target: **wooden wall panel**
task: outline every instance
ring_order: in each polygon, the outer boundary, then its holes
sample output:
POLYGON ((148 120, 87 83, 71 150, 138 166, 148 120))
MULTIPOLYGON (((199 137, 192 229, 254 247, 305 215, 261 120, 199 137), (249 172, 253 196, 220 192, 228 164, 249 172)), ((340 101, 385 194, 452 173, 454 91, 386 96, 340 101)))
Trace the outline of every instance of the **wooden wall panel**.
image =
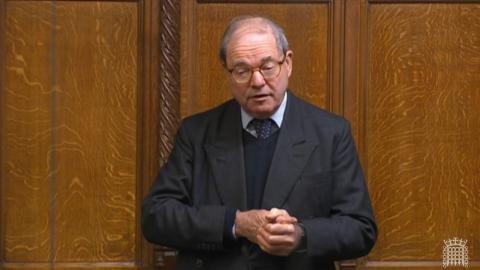
POLYGON ((279 22, 285 29, 294 53, 294 67, 290 85, 296 94, 320 106, 344 115, 351 121, 369 183, 380 232, 376 248, 366 259, 360 260, 361 268, 390 269, 439 269, 441 265, 443 240, 455 236, 468 239, 471 268, 479 269, 480 176, 480 122, 478 105, 480 101, 480 16, 479 1, 364 0, 358 1, 292 1, 213 0, 35 1, 0 1, 0 60, 2 64, 0 102, 0 269, 123 269, 163 263, 169 268, 173 252, 167 251, 164 258, 152 258, 138 228, 139 203, 147 191, 160 164, 168 154, 179 118, 208 109, 231 97, 226 74, 219 63, 217 53, 221 35, 226 24, 232 17, 242 14, 264 14, 279 22))
POLYGON ((468 240, 469 256, 473 266, 477 266, 480 259, 480 198, 479 194, 480 188, 480 125, 480 78, 480 4, 454 3, 445 4, 437 3, 383 3, 368 4, 368 34, 367 45, 365 103, 362 109, 365 113, 364 140, 366 147, 366 168, 379 229, 379 238, 374 250, 368 258, 367 266, 406 267, 413 269, 429 266, 441 267, 443 240, 456 237, 468 240))
POLYGON ((38 269, 49 268, 54 264, 59 268, 100 268, 109 269, 132 267, 139 261, 138 208, 138 155, 137 149, 139 129, 138 116, 142 108, 138 108, 140 94, 139 65, 139 4, 135 2, 13 1, 5 3, 5 53, 5 80, 1 94, 2 118, 1 157, 2 211, 1 228, 2 267, 38 269))
POLYGON ((224 30, 229 21, 235 16, 249 14, 260 14, 271 18, 278 23, 285 31, 294 54, 293 59, 293 71, 289 86, 296 94, 309 100, 319 106, 329 109, 330 84, 329 71, 330 60, 329 55, 332 20, 330 3, 301 3, 300 1, 283 5, 273 4, 259 4, 255 3, 245 4, 209 3, 204 4, 193 1, 184 1, 182 5, 182 27, 181 32, 186 34, 182 37, 181 54, 181 95, 180 99, 181 115, 183 117, 211 108, 230 98, 231 94, 228 84, 228 73, 223 69, 218 57, 219 43, 224 30))
POLYGON ((52 244, 49 212, 52 194, 50 182, 52 175, 51 165, 52 135, 52 73, 49 67, 52 63, 51 58, 51 47, 52 43, 51 26, 52 6, 41 2, 24 3, 20 2, 12 2, 7 4, 5 28, 5 65, 4 72, 5 80, 1 98, 3 112, 2 143, 1 147, 2 157, 2 225, 3 258, 7 261, 28 261, 47 262, 50 257, 50 248, 52 244))
POLYGON ((135 260, 136 198, 136 188, 137 62, 137 3, 106 3, 93 4, 86 2, 63 2, 56 5, 56 43, 57 47, 55 71, 56 81, 56 143, 56 172, 55 239, 55 258, 59 261, 103 262, 112 261, 131 261, 135 260))

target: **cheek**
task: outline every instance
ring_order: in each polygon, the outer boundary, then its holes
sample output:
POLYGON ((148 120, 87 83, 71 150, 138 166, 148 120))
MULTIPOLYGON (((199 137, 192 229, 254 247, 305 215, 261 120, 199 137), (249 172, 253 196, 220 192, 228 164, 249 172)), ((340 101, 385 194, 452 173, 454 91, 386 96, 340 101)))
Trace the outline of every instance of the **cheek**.
POLYGON ((231 91, 234 97, 239 101, 244 100, 246 95, 246 89, 244 87, 240 87, 237 85, 231 84, 231 91))
POLYGON ((284 92, 288 86, 288 78, 289 77, 285 76, 281 78, 279 78, 279 79, 275 85, 275 91, 277 94, 278 95, 283 95, 284 92))
POLYGON ((270 85, 270 87, 274 93, 275 97, 277 98, 281 96, 283 96, 284 90, 286 89, 287 85, 285 81, 283 80, 278 80, 270 85))

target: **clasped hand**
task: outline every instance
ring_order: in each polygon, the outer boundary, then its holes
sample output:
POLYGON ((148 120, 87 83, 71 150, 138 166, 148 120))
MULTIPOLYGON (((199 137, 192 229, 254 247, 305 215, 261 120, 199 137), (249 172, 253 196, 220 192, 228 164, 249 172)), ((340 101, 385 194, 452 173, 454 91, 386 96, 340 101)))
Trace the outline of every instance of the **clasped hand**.
POLYGON ((286 210, 273 208, 271 211, 263 210, 253 210, 242 212, 238 211, 236 215, 235 226, 235 234, 239 237, 245 237, 250 241, 259 245, 264 252, 274 255, 281 256, 287 256, 297 248, 303 235, 303 230, 297 223, 297 218, 290 216, 286 210))

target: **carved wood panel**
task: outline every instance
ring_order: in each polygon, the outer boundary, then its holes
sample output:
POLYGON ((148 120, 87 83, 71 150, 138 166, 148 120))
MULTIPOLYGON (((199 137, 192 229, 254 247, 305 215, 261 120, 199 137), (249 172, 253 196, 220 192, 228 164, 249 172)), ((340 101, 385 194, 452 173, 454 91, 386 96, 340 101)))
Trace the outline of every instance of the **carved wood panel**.
MULTIPOLYGON (((407 269, 439 269, 442 264, 443 240, 457 236, 468 240, 470 267, 479 269, 480 178, 479 104, 480 38, 480 1, 403 1, 399 0, 321 1, 218 1, 145 0, 141 1, 1 1, 0 44, 2 69, 0 85, 0 181, 0 252, 2 269, 18 268, 41 269, 50 268, 132 268, 157 266, 162 269, 172 269, 175 254, 167 249, 159 249, 153 257, 149 246, 142 241, 138 225, 139 205, 158 169, 168 156, 179 119, 214 106, 230 97, 226 76, 217 59, 218 43, 224 27, 232 16, 248 13, 264 14, 279 22, 285 29, 295 55, 291 87, 295 93, 320 106, 344 115, 351 121, 365 169, 380 231, 377 246, 368 257, 359 261, 361 268, 389 269, 401 267, 407 269)), ((351 262, 342 265, 351 268, 357 267, 351 262)))
POLYGON ((142 10, 146 5, 144 1, 109 2, 73 1, 2 1, 1 47, 2 63, 2 86, 0 94, 2 132, 0 139, 1 182, 0 269, 44 269, 54 267, 58 269, 115 269, 136 268, 147 257, 138 226, 138 203, 143 195, 139 168, 143 166, 139 158, 142 152, 143 121, 138 121, 149 105, 143 103, 143 77, 138 77, 144 69, 139 39, 151 36, 142 34, 145 26, 139 22, 146 18, 142 10))
POLYGON ((365 102, 359 108, 365 122, 360 126, 364 148, 364 161, 380 233, 377 243, 366 264, 368 268, 394 268, 402 266, 412 270, 442 267, 444 240, 456 237, 468 240, 470 266, 478 269, 480 238, 478 227, 480 220, 480 141, 479 137, 480 127, 479 109, 480 99, 480 83, 478 75, 480 68, 480 4, 458 2, 440 3, 391 1, 387 3, 365 3, 365 20, 367 29, 363 38, 365 51, 363 66, 365 76, 361 91, 365 102))

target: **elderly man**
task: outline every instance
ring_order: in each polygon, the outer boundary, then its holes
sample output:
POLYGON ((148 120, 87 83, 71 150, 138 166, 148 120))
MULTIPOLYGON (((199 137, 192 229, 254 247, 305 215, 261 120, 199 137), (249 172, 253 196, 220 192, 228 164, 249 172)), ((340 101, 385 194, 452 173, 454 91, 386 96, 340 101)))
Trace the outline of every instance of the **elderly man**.
POLYGON ((244 16, 233 19, 226 29, 221 44, 220 57, 229 77, 230 86, 234 99, 208 111, 185 119, 179 129, 171 155, 159 175, 143 205, 142 222, 143 233, 150 242, 178 249, 177 269, 216 269, 220 270, 263 269, 334 269, 333 261, 364 256, 372 249, 376 238, 376 226, 368 193, 348 123, 342 118, 315 107, 296 97, 287 87, 293 64, 291 51, 282 29, 267 18, 244 16))

